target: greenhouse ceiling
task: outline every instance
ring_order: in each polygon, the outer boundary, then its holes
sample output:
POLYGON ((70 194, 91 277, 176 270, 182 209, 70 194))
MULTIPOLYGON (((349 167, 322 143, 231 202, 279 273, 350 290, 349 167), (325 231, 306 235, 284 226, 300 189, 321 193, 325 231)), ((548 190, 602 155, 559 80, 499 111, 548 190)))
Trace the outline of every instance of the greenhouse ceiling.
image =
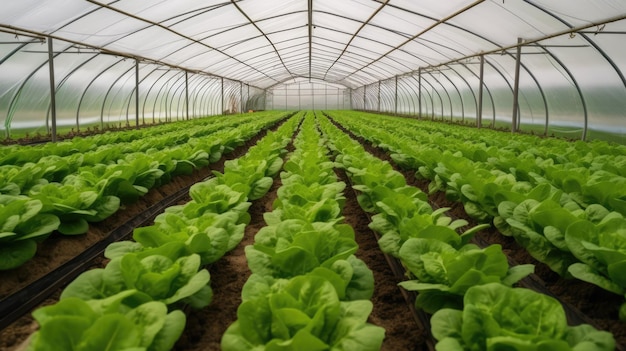
POLYGON ((297 78, 314 78, 354 88, 425 68, 455 63, 486 53, 505 53, 517 46, 519 38, 536 52, 549 52, 549 47, 541 43, 559 35, 565 35, 555 46, 587 47, 595 53, 583 57, 606 61, 614 72, 609 72, 623 81, 624 52, 620 46, 623 36, 625 28, 626 2, 619 0, 553 0, 531 1, 509 0, 474 1, 462 0, 447 1, 435 0, 250 0, 216 1, 206 0, 121 0, 104 2, 95 0, 13 0, 4 2, 0 18, 0 31, 14 35, 16 44, 50 37, 61 41, 54 46, 57 52, 94 52, 136 58, 142 61, 160 63, 194 72, 201 72, 243 82, 263 89, 297 78))
POLYGON ((194 0, 4 0, 0 20, 0 129, 8 140, 14 131, 55 135, 57 125, 72 130, 96 126, 101 129, 266 109, 356 109, 433 119, 474 120, 477 126, 486 125, 548 134, 563 133, 568 137, 586 139, 588 130, 612 134, 626 141, 626 49, 626 0, 236 0, 228 1, 194 0))

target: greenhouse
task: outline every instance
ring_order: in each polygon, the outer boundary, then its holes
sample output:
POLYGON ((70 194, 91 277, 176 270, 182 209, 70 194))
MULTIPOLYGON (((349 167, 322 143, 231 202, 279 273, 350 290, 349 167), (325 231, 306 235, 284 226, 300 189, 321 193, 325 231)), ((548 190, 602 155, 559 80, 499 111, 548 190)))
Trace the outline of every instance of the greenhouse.
POLYGON ((487 1, 381 0, 175 0, 5 0, 0 20, 0 350, 126 351, 211 350, 474 350, 626 350, 626 2, 614 0, 491 0, 487 1))

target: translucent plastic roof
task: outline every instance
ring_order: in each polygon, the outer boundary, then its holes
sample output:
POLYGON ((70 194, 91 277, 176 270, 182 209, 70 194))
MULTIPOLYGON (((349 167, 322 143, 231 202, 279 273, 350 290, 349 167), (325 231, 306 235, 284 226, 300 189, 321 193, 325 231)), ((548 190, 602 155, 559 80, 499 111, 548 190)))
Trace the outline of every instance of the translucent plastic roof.
MULTIPOLYGON (((559 34, 574 32, 559 39, 561 48, 568 45, 588 47, 594 54, 584 54, 580 60, 601 60, 607 64, 606 74, 624 83, 622 71, 626 65, 626 55, 621 47, 626 27, 626 0, 492 0, 488 1, 446 0, 242 0, 225 1, 205 0, 123 0, 101 2, 96 0, 6 0, 0 13, 0 31, 17 35, 48 36, 62 41, 66 47, 55 46, 55 50, 66 50, 71 46, 87 47, 98 52, 137 58, 141 61, 164 64, 194 72, 202 72, 239 81, 263 89, 297 78, 312 78, 355 88, 426 67, 433 67, 484 53, 513 48, 520 37, 527 43, 537 43, 536 52, 544 53, 548 50, 539 44, 559 34)), ((577 64, 583 68, 588 62, 581 62, 577 64)))

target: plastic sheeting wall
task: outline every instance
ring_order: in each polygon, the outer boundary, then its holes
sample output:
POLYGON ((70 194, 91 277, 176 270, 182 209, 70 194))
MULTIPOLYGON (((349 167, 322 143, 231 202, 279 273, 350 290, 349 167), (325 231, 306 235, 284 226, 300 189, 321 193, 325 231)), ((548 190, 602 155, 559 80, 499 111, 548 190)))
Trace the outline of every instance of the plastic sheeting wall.
MULTIPOLYGON (((576 139, 585 138, 606 138, 606 134, 611 134, 613 140, 626 140, 626 100, 624 96, 626 89, 610 62, 594 56, 600 54, 586 45, 571 43, 576 37, 554 38, 547 43, 521 47, 518 102, 519 130, 541 134, 558 135, 576 139)), ((480 84, 481 57, 473 57, 463 61, 425 69, 360 87, 351 91, 351 100, 354 108, 403 115, 418 116, 422 118, 459 121, 477 125, 479 107, 478 100, 480 84)), ((482 126, 512 127, 516 55, 515 50, 504 53, 484 56, 483 71, 482 126)))
MULTIPOLYGON (((54 39, 53 52, 56 112, 56 125, 59 130, 78 132, 87 129, 101 129, 148 124, 214 115, 265 109, 265 95, 263 90, 240 82, 202 74, 197 74, 158 64, 138 62, 134 59, 104 54, 54 39), (139 92, 138 111, 136 97, 137 86, 139 92)), ((0 49, 0 133, 9 138, 12 131, 48 134, 51 127, 51 99, 49 55, 47 43, 34 39, 19 37, 0 33, 0 41, 4 42, 0 49)))
POLYGON ((277 85, 268 90, 269 103, 268 108, 280 110, 333 110, 350 109, 349 90, 345 87, 320 81, 296 80, 296 81, 277 85))

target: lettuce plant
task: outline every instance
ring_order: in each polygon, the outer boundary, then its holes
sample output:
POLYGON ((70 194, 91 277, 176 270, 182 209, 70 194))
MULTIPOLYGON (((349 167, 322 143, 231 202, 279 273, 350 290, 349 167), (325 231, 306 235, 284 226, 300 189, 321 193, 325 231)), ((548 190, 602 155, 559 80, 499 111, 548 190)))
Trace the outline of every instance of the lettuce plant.
POLYGON ((609 332, 599 331, 588 325, 568 326, 566 315, 559 301, 547 295, 522 288, 511 288, 498 283, 490 283, 469 288, 465 294, 463 310, 449 309, 441 309, 432 316, 431 321, 433 335, 438 341, 435 348, 439 351, 481 351, 514 350, 525 351, 530 350, 575 351, 581 350, 596 351, 611 351, 615 349, 615 340, 609 332))
POLYGON ((41 213, 45 205, 39 200, 32 200, 23 196, 0 195, 0 270, 6 270, 15 268, 23 264, 29 260, 35 255, 38 241, 42 240, 59 227, 60 221, 58 217, 52 214, 41 213))
POLYGON ((58 229, 60 233, 67 235, 85 234, 89 228, 89 221, 93 222, 101 220, 108 217, 117 211, 120 206, 120 198, 113 196, 102 196, 97 192, 95 188, 83 187, 78 187, 70 184, 66 185, 58 183, 47 183, 49 184, 33 186, 28 194, 31 198, 40 200, 44 206, 43 211, 58 216, 61 221, 61 223, 58 229))
POLYGON ((507 258, 499 245, 492 245, 483 249, 471 244, 465 245, 458 250, 446 243, 435 239, 427 239, 413 238, 406 241, 400 250, 400 258, 415 279, 398 283, 405 289, 419 292, 415 304, 419 308, 431 314, 442 308, 452 308, 461 309, 463 305, 463 297, 467 290, 473 286, 496 282, 510 286, 534 271, 534 265, 508 266, 507 258))
POLYGON ((53 350, 76 351, 105 351, 109 350, 132 351, 170 351, 181 334, 185 325, 185 315, 180 309, 169 312, 165 303, 153 301, 142 303, 132 308, 122 304, 122 301, 133 297, 134 291, 128 290, 103 300, 91 300, 87 301, 77 298, 67 298, 54 305, 43 307, 32 313, 40 328, 33 335, 27 351, 46 351, 53 350))
POLYGON ((270 287, 259 289, 259 284, 255 284, 256 289, 244 287, 242 295, 242 302, 237 311, 238 320, 228 328, 222 338, 221 347, 223 351, 244 350, 297 350, 301 351, 314 350, 379 350, 384 337, 384 329, 367 323, 367 319, 372 309, 372 303, 367 300, 344 302, 340 301, 334 286, 327 280, 320 276, 309 275, 296 277, 286 281, 281 280, 270 287))
MULTIPOLYGON (((624 273, 626 269, 626 220, 617 212, 608 213, 605 209, 605 215, 603 219, 594 221, 583 220, 570 224, 565 234, 565 241, 569 249, 581 262, 570 265, 567 270, 571 275, 581 280, 589 282, 614 293, 626 296, 626 277, 624 273)), ((626 302, 620 307, 619 316, 621 320, 626 321, 626 302)))
POLYGON ((275 225, 265 227, 260 230, 255 237, 255 244, 246 248, 246 255, 252 273, 259 273, 276 277, 291 277, 308 272, 319 266, 330 267, 336 260, 345 259, 356 252, 358 246, 354 240, 354 233, 351 227, 347 225, 334 225, 330 223, 310 223, 296 219, 290 219, 275 225))
POLYGON ((555 272, 564 276, 569 266, 578 261, 568 249, 560 244, 568 221, 577 221, 576 217, 550 200, 546 200, 546 205, 541 206, 542 202, 532 199, 527 199, 518 204, 510 201, 504 201, 497 207, 502 220, 496 221, 497 228, 504 234, 513 236, 517 242, 527 250, 535 259, 546 264, 555 272), (544 227, 539 223, 549 223, 555 223, 560 227, 550 226, 544 227), (546 211, 549 207, 553 207, 552 211, 546 211))
POLYGON ((154 225, 136 228, 133 233, 133 241, 123 241, 110 244, 105 252, 105 256, 112 259, 123 255, 129 252, 153 252, 153 249, 172 243, 179 243, 181 247, 180 255, 198 254, 203 265, 215 262, 240 242, 244 235, 245 223, 238 223, 241 213, 234 211, 229 211, 220 214, 208 212, 199 217, 190 219, 173 212, 167 212, 156 217, 154 225))
POLYGON ((211 302, 212 292, 209 284, 210 276, 208 270, 199 270, 200 264, 200 257, 196 255, 185 256, 175 259, 162 255, 154 254, 128 253, 121 257, 111 260, 104 269, 93 269, 81 274, 64 289, 60 299, 75 297, 83 300, 102 299, 112 296, 126 290, 134 290, 145 299, 163 302, 168 305, 180 301, 188 304, 195 308, 201 308, 206 306, 211 302))

